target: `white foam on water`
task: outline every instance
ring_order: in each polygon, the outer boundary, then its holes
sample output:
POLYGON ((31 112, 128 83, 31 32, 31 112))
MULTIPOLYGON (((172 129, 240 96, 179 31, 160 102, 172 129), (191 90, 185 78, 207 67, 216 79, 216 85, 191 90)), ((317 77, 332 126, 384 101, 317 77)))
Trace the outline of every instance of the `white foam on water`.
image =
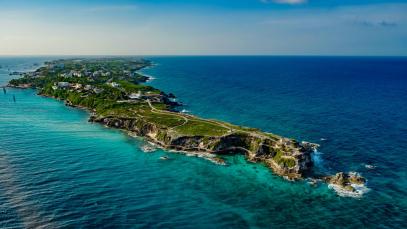
POLYGON ((323 166, 323 160, 321 155, 323 154, 323 153, 316 150, 315 149, 311 156, 312 158, 313 163, 314 161, 315 166, 319 167, 317 168, 322 168, 323 166))
POLYGON ((363 166, 367 169, 374 169, 377 167, 375 165, 367 164, 366 164, 363 166))
POLYGON ((345 189, 340 186, 332 184, 329 184, 328 187, 334 190, 339 196, 344 197, 360 198, 366 193, 370 191, 370 189, 365 186, 367 185, 359 184, 354 184, 350 185, 356 190, 354 191, 349 191, 345 189))
POLYGON ((141 149, 142 151, 146 153, 153 152, 157 150, 155 146, 150 144, 146 144, 142 146, 141 149))
POLYGON ((147 77, 149 78, 145 81, 147 82, 150 82, 156 79, 158 78, 156 78, 148 75, 142 74, 147 77))

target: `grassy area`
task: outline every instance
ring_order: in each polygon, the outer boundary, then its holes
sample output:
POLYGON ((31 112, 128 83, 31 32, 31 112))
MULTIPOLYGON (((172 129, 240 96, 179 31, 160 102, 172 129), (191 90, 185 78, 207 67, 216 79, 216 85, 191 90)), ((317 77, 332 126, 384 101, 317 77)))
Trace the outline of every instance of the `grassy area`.
POLYGON ((169 128, 178 126, 183 124, 185 121, 184 119, 175 115, 167 114, 160 114, 149 112, 145 112, 141 115, 145 115, 145 118, 149 121, 157 124, 161 126, 167 127, 169 128))
POLYGON ((197 120, 191 120, 186 124, 175 128, 175 130, 182 134, 193 136, 220 136, 225 135, 228 131, 229 130, 219 125, 213 124, 210 123, 197 120))

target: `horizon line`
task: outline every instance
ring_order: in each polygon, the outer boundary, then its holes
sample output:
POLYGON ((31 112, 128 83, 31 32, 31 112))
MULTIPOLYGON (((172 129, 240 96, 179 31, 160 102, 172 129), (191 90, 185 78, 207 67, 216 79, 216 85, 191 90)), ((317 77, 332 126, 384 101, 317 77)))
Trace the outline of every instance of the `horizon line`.
POLYGON ((104 57, 102 56, 109 57, 385 57, 394 58, 407 57, 407 55, 356 55, 332 54, 327 55, 323 54, 324 55, 314 54, 201 54, 203 55, 195 54, 4 54, 0 54, 0 57, 104 57))

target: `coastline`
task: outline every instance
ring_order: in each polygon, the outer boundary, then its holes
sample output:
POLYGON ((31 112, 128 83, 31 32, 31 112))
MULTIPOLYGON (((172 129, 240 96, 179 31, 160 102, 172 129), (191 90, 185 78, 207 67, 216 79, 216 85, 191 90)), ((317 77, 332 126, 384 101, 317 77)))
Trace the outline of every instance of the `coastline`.
MULTIPOLYGON (((199 144, 192 142, 193 144, 187 142, 191 140, 186 139, 187 143, 186 145, 180 144, 170 144, 157 138, 157 133, 151 133, 151 131, 157 131, 157 129, 151 126, 152 124, 143 120, 141 120, 143 127, 141 128, 131 130, 135 124, 131 124, 135 121, 128 118, 116 117, 108 117, 98 116, 95 109, 71 103, 71 101, 44 93, 38 93, 39 95, 64 101, 67 106, 79 108, 89 112, 89 122, 97 122, 107 127, 123 130, 132 136, 142 137, 149 141, 153 142, 157 146, 170 152, 174 152, 198 156, 207 155, 204 158, 216 163, 223 164, 225 163, 223 159, 213 159, 218 155, 236 153, 245 154, 248 161, 263 163, 277 174, 289 180, 295 180, 305 178, 313 178, 312 176, 306 175, 305 176, 301 173, 292 173, 289 167, 283 168, 273 160, 266 159, 266 160, 261 159, 251 156, 252 152, 242 147, 233 146, 233 139, 232 146, 224 146, 218 150, 210 150, 206 147, 201 147, 200 139, 192 138, 193 142, 197 140, 199 144)), ((298 143, 294 140, 289 139, 277 136, 279 141, 284 145, 289 144, 289 145, 294 144, 294 147, 306 147, 303 152, 307 154, 296 155, 301 157, 306 155, 306 158, 301 159, 310 165, 302 164, 305 168, 307 170, 311 169, 312 163, 311 156, 317 145, 315 144, 305 142, 303 143, 298 143)), ((353 189, 348 189, 353 185, 348 181, 335 184, 343 188, 348 188, 347 191, 354 192, 353 189)), ((143 79, 140 83, 145 83, 152 78, 140 72, 144 67, 137 70, 137 72, 143 79)), ((252 138, 260 137, 259 133, 251 131, 239 130, 250 134, 253 134, 252 138)), ((26 85, 14 85, 13 87, 24 89, 33 87, 26 85)), ((224 125, 223 122, 215 120, 205 120, 205 122, 209 122, 224 125)), ((202 119, 193 115, 182 114, 184 116, 193 119, 202 119)), ((264 134, 273 134, 261 132, 262 139, 267 135, 264 134)), ((329 184, 331 175, 324 180, 329 184)), ((157 108, 152 107, 149 101, 147 101, 150 106, 152 111, 157 108)), ((161 112, 166 112, 175 113, 172 111, 168 111, 158 110, 161 112)), ((258 150, 261 150, 262 143, 260 143, 258 150)), ((146 67, 150 67, 154 65, 149 65, 146 67)))

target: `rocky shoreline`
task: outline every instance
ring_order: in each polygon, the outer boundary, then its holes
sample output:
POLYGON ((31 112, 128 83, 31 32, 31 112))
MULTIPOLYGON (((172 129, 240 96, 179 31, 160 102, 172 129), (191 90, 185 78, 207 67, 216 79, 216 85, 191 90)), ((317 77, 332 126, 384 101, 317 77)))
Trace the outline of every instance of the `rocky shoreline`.
POLYGON ((217 137, 191 136, 180 136, 167 130, 159 128, 155 125, 144 120, 135 118, 133 119, 126 119, 114 117, 107 117, 99 116, 93 113, 88 121, 100 123, 106 126, 126 130, 138 136, 147 138, 150 141, 166 149, 172 150, 189 152, 208 153, 217 155, 234 154, 244 154, 249 161, 265 163, 269 167, 278 175, 285 176, 291 179, 295 179, 304 178, 306 174, 312 170, 312 164, 311 155, 318 145, 304 142, 299 143, 289 139, 280 139, 279 143, 287 147, 291 147, 297 152, 293 153, 295 159, 294 166, 276 163, 273 159, 275 155, 274 148, 269 144, 277 144, 269 139, 247 134, 233 134, 217 137), (252 151, 248 149, 251 143, 256 150, 252 151))
MULTIPOLYGON (((296 143, 303 151, 296 154, 296 166, 292 168, 275 163, 266 147, 263 147, 254 153, 243 148, 235 147, 236 143, 233 139, 236 139, 236 136, 226 136, 219 138, 214 138, 210 141, 217 141, 221 142, 221 147, 211 149, 210 144, 202 144, 203 140, 198 137, 194 137, 178 139, 173 139, 170 137, 162 139, 157 138, 160 134, 158 129, 151 124, 147 123, 144 125, 138 125, 139 120, 124 120, 116 118, 100 117, 93 113, 90 117, 88 121, 99 123, 109 127, 125 130, 136 136, 145 138, 163 149, 172 150, 186 154, 191 153, 199 155, 221 155, 242 154, 246 156, 247 160, 256 163, 263 163, 277 174, 288 180, 295 180, 309 178, 314 181, 321 181, 333 186, 338 193, 348 193, 342 196, 360 196, 356 186, 362 186, 366 183, 366 179, 356 172, 347 172, 349 173, 340 172, 334 175, 320 176, 312 174, 313 163, 311 159, 311 154, 317 149, 318 145, 306 142, 296 143)), ((215 156, 211 157, 203 156, 214 162, 220 164, 225 164, 224 160, 215 156)))

